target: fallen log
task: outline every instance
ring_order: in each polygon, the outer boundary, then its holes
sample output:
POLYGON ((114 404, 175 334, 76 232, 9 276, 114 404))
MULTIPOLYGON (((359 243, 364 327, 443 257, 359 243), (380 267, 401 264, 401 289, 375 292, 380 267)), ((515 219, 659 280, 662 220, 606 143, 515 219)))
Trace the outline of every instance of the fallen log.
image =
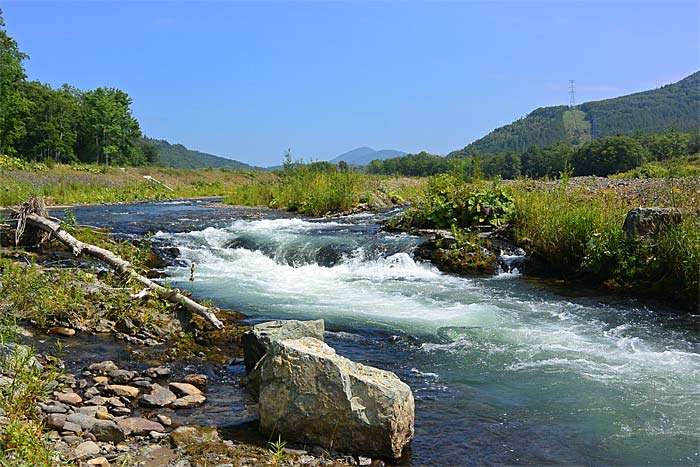
MULTIPOLYGON (((224 325, 216 316, 217 308, 204 306, 184 295, 177 289, 168 289, 152 281, 134 270, 129 262, 116 255, 110 251, 97 246, 80 241, 63 229, 59 223, 46 218, 35 213, 24 210, 20 216, 27 224, 49 234, 71 249, 74 255, 86 254, 107 263, 119 273, 126 276, 130 279, 137 281, 163 299, 175 304, 181 305, 190 312, 198 314, 207 320, 218 329, 222 329, 224 325)), ((19 239, 21 233, 16 237, 19 239)))

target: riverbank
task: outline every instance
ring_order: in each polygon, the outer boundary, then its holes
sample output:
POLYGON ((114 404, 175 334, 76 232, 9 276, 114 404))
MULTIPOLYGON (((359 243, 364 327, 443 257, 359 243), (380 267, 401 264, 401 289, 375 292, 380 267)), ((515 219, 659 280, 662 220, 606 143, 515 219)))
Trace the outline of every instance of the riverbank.
MULTIPOLYGON (((218 435, 217 428, 188 423, 188 413, 207 413, 207 397, 225 383, 238 385, 238 398, 245 397, 241 382, 221 380, 224 367, 243 363, 239 337, 248 327, 241 324, 242 314, 221 309, 218 314, 226 327, 220 331, 198 315, 191 315, 156 296, 140 294, 138 288, 85 257, 77 258, 54 242, 34 251, 4 247, 0 259, 0 389, 0 460, 16 466, 99 465, 187 466, 228 464, 235 465, 277 465, 284 458, 287 465, 342 465, 358 463, 354 458, 333 457, 327 453, 276 449, 259 436, 252 442, 218 435), (120 365, 104 359, 121 355, 120 365)), ((68 224, 63 227, 78 237, 119 253, 146 275, 155 260, 148 239, 136 243, 114 240, 107 231, 74 227, 68 224)), ((225 401, 227 407, 236 407, 235 399, 225 401)), ((239 405, 245 419, 248 408, 239 405)))
POLYGON ((633 296, 668 299, 681 308, 697 313, 700 290, 697 272, 700 268, 700 216, 696 207, 700 205, 700 178, 666 179, 613 179, 594 177, 582 177, 552 181, 483 182, 468 184, 446 174, 432 179, 424 196, 399 218, 389 224, 392 229, 448 229, 447 238, 433 240, 435 248, 426 256, 446 271, 470 274, 495 272, 499 250, 509 255, 518 248, 529 258, 519 269, 529 274, 556 278, 633 296), (645 221, 657 224, 638 236, 624 227, 628 212, 639 207, 659 208, 659 213, 678 213, 645 221))

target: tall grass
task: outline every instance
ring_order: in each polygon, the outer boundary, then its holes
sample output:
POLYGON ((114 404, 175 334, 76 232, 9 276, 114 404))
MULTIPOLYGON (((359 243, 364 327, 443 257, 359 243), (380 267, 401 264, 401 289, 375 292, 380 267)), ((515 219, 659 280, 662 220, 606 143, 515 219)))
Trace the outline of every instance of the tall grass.
MULTIPOLYGON (((0 425, 0 465, 7 466, 27 467, 69 465, 61 462, 58 454, 43 435, 43 425, 37 414, 36 405, 48 395, 48 384, 56 379, 57 374, 53 368, 40 366, 34 357, 34 351, 29 347, 16 344, 14 317, 3 311, 0 320, 0 380, 0 411, 2 416, 6 418, 5 423, 0 425)), ((4 306, 0 302, 0 309, 4 306)))
POLYGON ((14 159, 3 156, 0 160, 0 205, 4 206, 20 204, 30 196, 39 196, 44 198, 51 204, 81 204, 127 202, 184 198, 224 196, 230 194, 236 187, 258 180, 268 180, 275 177, 270 173, 251 171, 238 171, 227 169, 214 169, 119 168, 89 165, 54 165, 50 167, 40 164, 31 165, 14 163, 14 159), (157 183, 144 179, 145 175, 151 176, 171 188, 171 190, 157 183))
POLYGON ((236 187, 224 202, 231 205, 260 206, 286 209, 293 212, 316 215, 346 211, 364 203, 374 207, 383 207, 395 204, 400 204, 416 196, 419 191, 416 187, 420 182, 407 179, 398 180, 362 174, 350 170, 339 172, 335 170, 318 169, 311 165, 296 163, 279 173, 274 180, 260 180, 236 187))
POLYGON ((572 277, 594 283, 602 283, 612 288, 634 288, 647 294, 675 298, 684 305, 697 306, 700 287, 698 280, 700 268, 700 221, 697 214, 697 193, 683 192, 671 183, 666 186, 667 193, 653 193, 653 205, 663 204, 658 200, 667 199, 666 206, 679 208, 684 213, 682 222, 661 230, 655 235, 629 239, 622 228, 627 212, 640 201, 640 195, 628 197, 613 190, 600 190, 593 193, 583 188, 568 188, 564 183, 551 189, 521 185, 515 192, 516 215, 513 223, 515 241, 526 249, 542 273, 563 277, 572 277))

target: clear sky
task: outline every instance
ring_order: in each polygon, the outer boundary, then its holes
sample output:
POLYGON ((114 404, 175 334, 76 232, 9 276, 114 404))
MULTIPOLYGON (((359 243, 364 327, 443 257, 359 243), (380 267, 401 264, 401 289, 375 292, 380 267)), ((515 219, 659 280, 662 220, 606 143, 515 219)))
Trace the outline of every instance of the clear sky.
POLYGON ((8 31, 31 58, 25 65, 29 78, 58 86, 66 82, 85 90, 108 85, 125 90, 134 99, 133 110, 147 136, 183 143, 188 147, 258 165, 279 164, 288 146, 296 157, 327 159, 359 146, 446 154, 540 106, 568 104, 568 79, 577 81, 577 102, 595 100, 658 87, 680 79, 700 69, 700 1, 682 2, 459 2, 255 2, 41 2, 0 0, 8 31))

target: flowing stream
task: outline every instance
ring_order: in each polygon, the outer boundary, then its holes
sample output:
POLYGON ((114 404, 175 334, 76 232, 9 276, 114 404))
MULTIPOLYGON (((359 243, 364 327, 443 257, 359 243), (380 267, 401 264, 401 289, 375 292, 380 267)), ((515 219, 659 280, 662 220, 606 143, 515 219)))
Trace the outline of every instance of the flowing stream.
POLYGON ((277 318, 325 318, 328 343, 350 359, 396 372, 413 389, 416 400, 416 429, 412 452, 403 462, 410 465, 555 464, 695 465, 700 464, 700 345, 697 316, 684 315, 659 305, 569 292, 510 272, 487 278, 461 278, 441 273, 429 263, 415 263, 410 254, 421 238, 381 231, 378 222, 390 214, 353 216, 329 220, 299 219, 282 213, 207 207, 203 202, 178 202, 75 209, 79 222, 112 227, 118 235, 140 235, 151 230, 158 247, 177 247, 179 255, 166 270, 172 284, 193 289, 196 296, 211 298, 219 306, 241 310, 254 322, 277 318), (191 262, 196 263, 195 283, 189 283, 191 262))

